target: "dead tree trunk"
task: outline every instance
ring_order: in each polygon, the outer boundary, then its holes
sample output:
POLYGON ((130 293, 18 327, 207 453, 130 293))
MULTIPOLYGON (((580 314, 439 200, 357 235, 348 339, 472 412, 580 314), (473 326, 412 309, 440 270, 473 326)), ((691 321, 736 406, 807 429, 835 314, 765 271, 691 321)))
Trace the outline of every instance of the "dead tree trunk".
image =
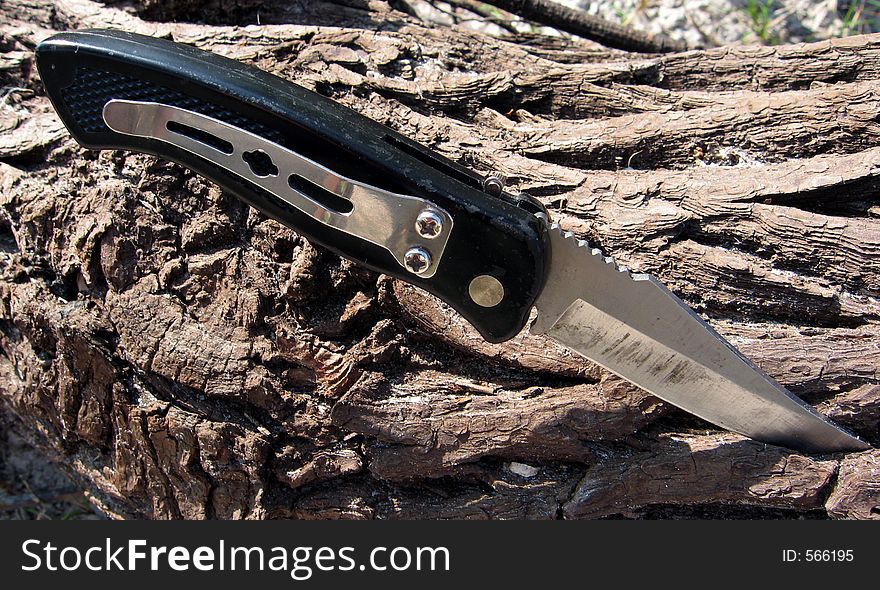
POLYGON ((143 16, 88 0, 4 0, 0 10, 0 400, 87 490, 92 502, 110 516, 161 518, 571 518, 670 516, 879 518, 880 451, 836 456, 804 456, 718 431, 542 339, 524 333, 508 344, 487 345, 462 320, 415 289, 358 268, 322 251, 180 167, 139 154, 83 151, 70 139, 45 98, 32 59, 33 44, 57 30, 107 26, 166 36, 251 63, 319 91, 479 171, 501 171, 517 187, 544 200, 564 225, 636 270, 654 273, 776 379, 834 419, 877 445, 880 405, 880 36, 866 36, 798 46, 724 48, 658 56, 627 54, 584 42, 433 29, 377 0, 271 4, 211 1, 139 2, 143 16), (212 15, 212 26, 176 21, 195 12, 212 15))

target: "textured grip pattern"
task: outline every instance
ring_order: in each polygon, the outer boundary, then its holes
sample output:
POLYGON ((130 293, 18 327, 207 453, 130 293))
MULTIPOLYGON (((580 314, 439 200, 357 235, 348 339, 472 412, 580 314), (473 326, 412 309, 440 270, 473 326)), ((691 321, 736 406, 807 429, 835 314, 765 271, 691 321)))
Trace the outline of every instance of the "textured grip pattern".
POLYGON ((160 156, 192 169, 259 210, 313 241, 355 262, 422 287, 455 308, 491 342, 508 340, 522 329, 543 284, 548 256, 546 227, 543 222, 508 198, 493 198, 481 190, 480 179, 433 152, 323 96, 242 63, 163 39, 116 31, 93 30, 58 34, 39 43, 34 53, 48 95, 75 139, 88 149, 123 149, 160 156), (403 269, 386 249, 329 226, 289 205, 247 179, 232 173, 206 158, 154 138, 117 133, 103 123, 103 107, 113 99, 163 104, 206 116, 271 141, 314 162, 329 166, 336 174, 395 193, 426 199, 450 213, 456 223, 435 276, 421 278, 403 269), (507 295, 493 308, 480 307, 467 295, 470 278, 482 275, 500 277, 507 295))
POLYGON ((283 135, 258 122, 234 113, 220 106, 185 94, 177 90, 169 88, 141 79, 137 79, 118 73, 84 67, 78 67, 74 84, 63 89, 61 94, 65 104, 84 131, 92 133, 111 132, 103 120, 103 106, 112 99, 123 99, 161 103, 197 112, 243 129, 279 144, 284 145, 283 135))

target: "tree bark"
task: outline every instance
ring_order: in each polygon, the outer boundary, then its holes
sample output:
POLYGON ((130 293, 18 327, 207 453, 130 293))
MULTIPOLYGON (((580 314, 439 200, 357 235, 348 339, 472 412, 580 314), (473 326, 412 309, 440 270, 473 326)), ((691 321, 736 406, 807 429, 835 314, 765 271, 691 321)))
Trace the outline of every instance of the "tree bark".
POLYGON ((587 13, 582 10, 573 9, 552 0, 487 0, 487 3, 537 23, 545 25, 601 43, 606 46, 631 51, 651 53, 662 53, 688 50, 687 44, 664 36, 641 32, 587 13))
POLYGON ((29 430, 39 446, 72 475, 100 511, 117 518, 528 518, 669 517, 880 518, 880 451, 811 457, 750 441, 691 417, 543 338, 524 332, 506 344, 487 344, 461 318, 419 290, 352 265, 305 241, 179 166, 136 153, 83 151, 69 138, 42 91, 32 58, 34 43, 58 30, 108 26, 167 37, 246 61, 327 95, 479 171, 499 171, 516 187, 542 199, 562 224, 634 270, 655 274, 768 373, 828 416, 877 445, 880 413, 880 125, 880 35, 793 46, 723 48, 651 57, 610 50, 586 41, 524 36, 494 37, 457 28, 432 29, 378 0, 296 3, 198 2, 102 4, 85 0, 4 0, 0 10, 0 400, 29 430), (213 24, 183 21, 201 8, 213 24))

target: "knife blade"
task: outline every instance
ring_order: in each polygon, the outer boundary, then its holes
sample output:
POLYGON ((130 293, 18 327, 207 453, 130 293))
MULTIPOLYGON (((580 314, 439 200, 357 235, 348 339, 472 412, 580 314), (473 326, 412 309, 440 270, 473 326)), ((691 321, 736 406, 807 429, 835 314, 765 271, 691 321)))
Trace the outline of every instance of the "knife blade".
POLYGON ((827 420, 768 376, 740 353, 677 297, 650 275, 632 273, 556 224, 551 227, 552 264, 545 289, 536 302, 538 314, 531 327, 532 333, 543 333, 607 369, 665 400, 721 427, 767 443, 810 452, 852 451, 870 448, 867 444, 827 420))
POLYGON ((764 442, 813 453, 869 449, 868 444, 829 421, 763 373, 654 278, 621 271, 613 261, 549 222, 547 212, 535 199, 506 192, 493 177, 485 178, 321 95, 247 65, 174 42, 115 31, 92 30, 55 35, 39 44, 36 51, 37 65, 51 102, 74 138, 87 149, 128 149, 153 154, 189 167, 256 208, 313 241, 357 263, 414 284, 444 300, 491 342, 506 342, 524 328, 534 307, 538 311, 530 330, 544 334, 659 397, 714 424, 764 442))

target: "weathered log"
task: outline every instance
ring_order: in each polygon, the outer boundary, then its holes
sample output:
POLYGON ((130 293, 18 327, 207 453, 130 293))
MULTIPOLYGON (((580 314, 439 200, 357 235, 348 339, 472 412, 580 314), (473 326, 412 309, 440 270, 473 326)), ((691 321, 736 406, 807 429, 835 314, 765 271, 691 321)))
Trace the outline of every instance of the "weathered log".
POLYGON ((629 28, 549 0, 489 0, 488 3, 532 21, 593 40, 608 46, 627 50, 651 53, 678 51, 683 51, 688 48, 686 44, 661 35, 653 35, 629 28))
POLYGON ((83 485, 94 505, 111 517, 186 518, 571 518, 671 516, 879 518, 877 452, 812 457, 750 442, 687 415, 545 339, 525 332, 506 344, 487 344, 459 316, 420 290, 348 264, 260 215, 186 169, 141 154, 83 151, 68 137, 43 94, 30 51, 54 30, 109 25, 173 39, 240 59, 317 90, 479 171, 502 171, 515 187, 541 198, 565 227, 601 246, 632 269, 656 274, 769 374, 840 423, 877 445, 880 440, 880 204, 878 200, 880 35, 794 46, 723 48, 651 57, 610 50, 585 42, 432 28, 378 0, 271 4, 253 25, 249 2, 129 2, 145 17, 89 0, 9 0, 0 5, 0 346, 0 401, 30 429, 41 448, 83 485), (182 20, 210 4, 215 24, 196 24, 182 20))

